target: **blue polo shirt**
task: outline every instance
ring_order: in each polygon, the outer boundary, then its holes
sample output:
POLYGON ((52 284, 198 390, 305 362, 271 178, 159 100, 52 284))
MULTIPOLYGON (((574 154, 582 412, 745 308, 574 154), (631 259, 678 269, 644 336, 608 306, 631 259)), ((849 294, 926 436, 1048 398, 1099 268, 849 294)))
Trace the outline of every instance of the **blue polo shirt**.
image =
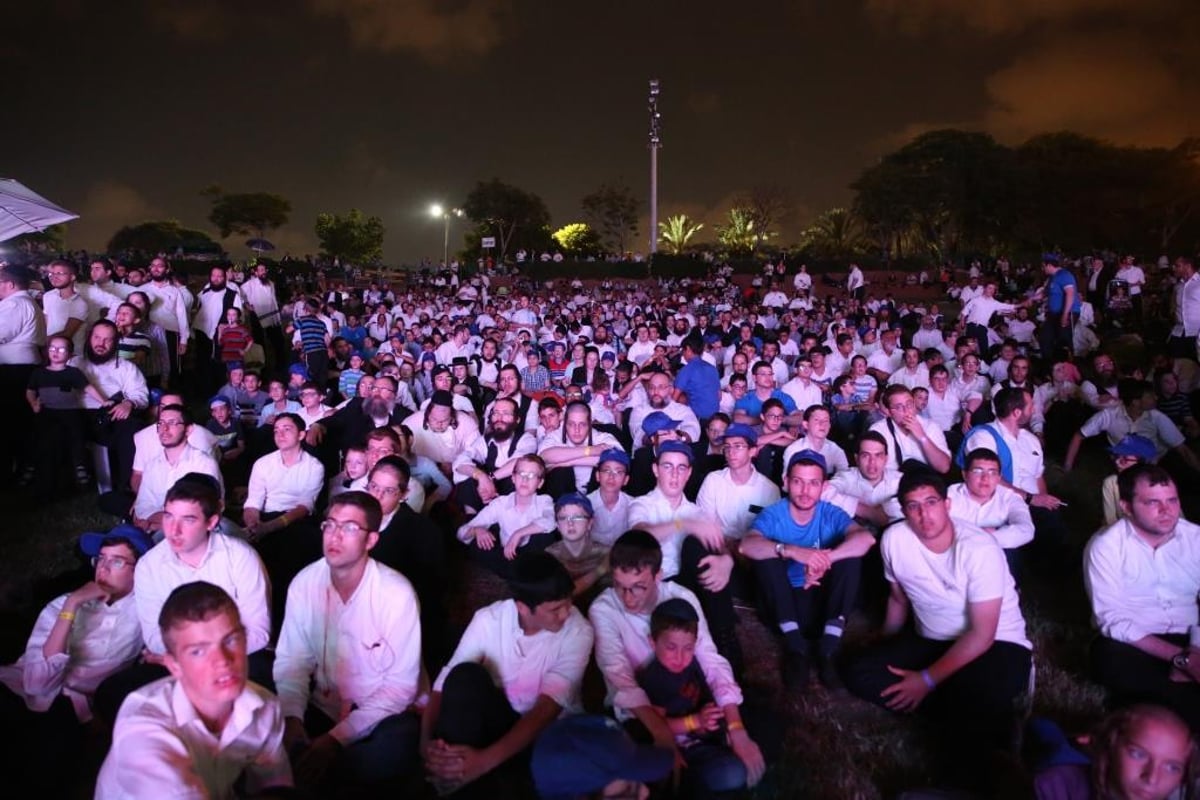
MULTIPOLYGON (((742 411, 752 416, 760 416, 762 407, 765 400, 760 400, 752 389, 742 398, 736 402, 734 407, 735 411, 742 411)), ((778 389, 773 389, 770 397, 782 402, 786 414, 793 414, 797 409, 795 402, 790 396, 778 389)))
POLYGON ((687 363, 678 373, 675 379, 675 388, 687 394, 687 403, 699 420, 706 420, 719 411, 720 377, 717 369, 700 357, 696 357, 687 363))
POLYGON ((1051 278, 1048 285, 1047 304, 1047 311, 1058 315, 1062 312, 1065 299, 1065 290, 1068 286, 1075 287, 1074 301, 1071 312, 1080 312, 1082 302, 1076 281, 1072 273, 1064 268, 1060 268, 1051 278))
MULTIPOLYGON (((757 531, 771 541, 814 549, 827 549, 840 545, 852 520, 848 514, 837 506, 822 500, 817 503, 812 517, 806 525, 798 525, 790 515, 789 500, 785 497, 760 512, 750 529, 757 531)), ((788 565, 789 581, 794 588, 803 588, 805 580, 805 565, 792 561, 788 565)))

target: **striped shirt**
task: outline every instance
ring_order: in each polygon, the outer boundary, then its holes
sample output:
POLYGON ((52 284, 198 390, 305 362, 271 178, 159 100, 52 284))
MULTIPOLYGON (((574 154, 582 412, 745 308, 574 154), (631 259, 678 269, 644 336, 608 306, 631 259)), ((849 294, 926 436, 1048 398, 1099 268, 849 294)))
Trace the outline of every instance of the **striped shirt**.
POLYGON ((303 352, 308 353, 324 351, 327 347, 326 338, 328 331, 323 321, 314 314, 296 319, 294 324, 300 335, 303 352))

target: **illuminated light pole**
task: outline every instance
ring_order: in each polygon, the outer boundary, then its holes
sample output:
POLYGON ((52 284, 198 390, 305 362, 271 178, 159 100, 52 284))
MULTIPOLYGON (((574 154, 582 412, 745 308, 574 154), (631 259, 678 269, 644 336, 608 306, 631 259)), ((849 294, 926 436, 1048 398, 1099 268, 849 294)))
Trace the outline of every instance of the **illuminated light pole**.
POLYGON ((659 79, 650 79, 649 84, 649 95, 648 106, 650 117, 649 142, 651 157, 650 228, 650 256, 657 252, 658 227, 657 186, 657 161, 658 151, 661 146, 661 115, 658 109, 658 98, 660 91, 659 79))
POLYGON ((452 217, 462 218, 466 215, 463 210, 459 208, 454 208, 446 209, 440 204, 435 203, 430 206, 429 212, 432 217, 442 219, 444 223, 443 266, 449 267, 448 252, 448 248, 450 221, 452 217))

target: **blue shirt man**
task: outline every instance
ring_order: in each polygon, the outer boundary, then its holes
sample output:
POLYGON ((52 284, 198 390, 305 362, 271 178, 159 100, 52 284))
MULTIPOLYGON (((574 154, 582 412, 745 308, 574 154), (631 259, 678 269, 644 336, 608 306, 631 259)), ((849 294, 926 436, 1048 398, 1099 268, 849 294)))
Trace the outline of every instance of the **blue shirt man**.
POLYGON ((686 363, 676 376, 674 385, 676 392, 685 394, 687 404, 695 414, 698 420, 703 421, 716 414, 719 409, 720 377, 716 368, 701 358, 703 350, 702 339, 689 337, 682 342, 683 355, 686 363))

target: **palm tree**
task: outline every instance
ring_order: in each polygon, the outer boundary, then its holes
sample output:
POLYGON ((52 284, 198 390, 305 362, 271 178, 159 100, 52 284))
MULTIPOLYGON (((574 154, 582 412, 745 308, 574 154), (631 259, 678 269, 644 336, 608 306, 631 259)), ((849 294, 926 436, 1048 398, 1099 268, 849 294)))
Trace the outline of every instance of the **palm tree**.
POLYGON ((761 237, 756 232, 752 213, 748 209, 736 207, 731 209, 729 213, 728 224, 716 226, 719 241, 733 253, 745 254, 753 252, 754 247, 760 238, 765 238, 771 234, 764 233, 761 237))
POLYGON ((870 242, 864 225, 857 215, 845 208, 838 207, 826 211, 819 215, 810 227, 802 233, 802 241, 805 247, 820 256, 830 258, 844 258, 860 255, 870 249, 870 242))
POLYGON ((659 223, 662 239, 670 254, 675 255, 681 254, 693 236, 704 227, 702 223, 696 223, 687 214, 680 214, 668 218, 666 221, 659 223))

